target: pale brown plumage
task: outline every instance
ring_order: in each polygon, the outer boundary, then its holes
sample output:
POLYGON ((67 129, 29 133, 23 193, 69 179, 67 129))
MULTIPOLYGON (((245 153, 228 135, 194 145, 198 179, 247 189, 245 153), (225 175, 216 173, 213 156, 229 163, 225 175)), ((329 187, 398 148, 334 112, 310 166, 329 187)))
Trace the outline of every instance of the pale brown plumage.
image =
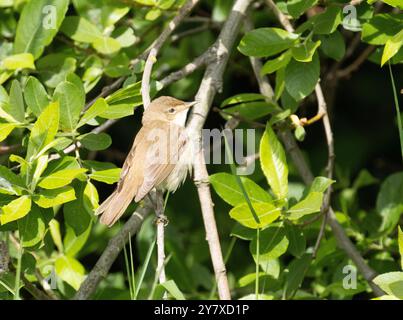
POLYGON ((176 185, 166 186, 167 179, 174 169, 182 154, 187 141, 185 134, 184 124, 188 108, 195 103, 187 103, 171 97, 164 96, 154 100, 143 114, 142 127, 136 136, 132 147, 124 163, 119 181, 116 189, 102 204, 96 211, 97 216, 102 214, 100 222, 109 226, 113 225, 123 214, 133 199, 136 203, 144 198, 154 187, 159 188, 166 188, 173 191, 177 188, 181 181, 174 181, 176 185))

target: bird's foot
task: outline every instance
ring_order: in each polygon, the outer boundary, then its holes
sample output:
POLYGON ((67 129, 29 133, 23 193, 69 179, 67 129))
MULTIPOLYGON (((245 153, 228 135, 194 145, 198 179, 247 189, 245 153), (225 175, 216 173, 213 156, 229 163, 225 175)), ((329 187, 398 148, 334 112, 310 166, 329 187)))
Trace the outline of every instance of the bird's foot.
POLYGON ((158 214, 154 220, 154 223, 157 224, 161 223, 165 226, 164 227, 168 225, 169 221, 168 217, 166 215, 162 214, 159 215, 158 214))

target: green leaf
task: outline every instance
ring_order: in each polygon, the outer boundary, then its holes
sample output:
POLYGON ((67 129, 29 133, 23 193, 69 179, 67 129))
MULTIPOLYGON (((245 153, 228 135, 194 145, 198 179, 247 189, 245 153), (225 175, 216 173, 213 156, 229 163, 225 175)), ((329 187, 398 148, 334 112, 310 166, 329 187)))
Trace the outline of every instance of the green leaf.
POLYGON ((78 290, 85 277, 85 270, 79 261, 71 257, 61 255, 57 258, 55 262, 55 269, 56 275, 66 282, 72 287, 76 290, 78 290))
POLYGON ((262 169, 273 192, 278 199, 286 198, 288 193, 288 167, 284 150, 276 135, 268 124, 260 142, 260 160, 262 169))
POLYGON ((65 54, 61 53, 57 53, 53 54, 50 54, 40 59, 36 63, 40 78, 47 87, 51 88, 55 88, 59 83, 63 82, 68 74, 73 73, 76 69, 76 59, 65 54))
POLYGON ((28 149, 26 159, 30 159, 37 154, 49 144, 52 142, 58 130, 59 124, 59 102, 54 102, 50 103, 48 107, 46 107, 38 118, 33 127, 29 138, 28 149))
POLYGON ((74 74, 69 74, 66 78, 64 82, 61 83, 56 87, 53 98, 53 101, 59 101, 60 105, 60 126, 61 130, 68 131, 73 131, 77 126, 80 115, 85 103, 85 93, 83 85, 80 78, 74 74))
POLYGON ((390 39, 387 40, 384 49, 382 56, 381 65, 382 66, 395 55, 399 51, 403 44, 403 28, 402 30, 390 39))
POLYGON ((115 182, 119 181, 121 170, 120 168, 113 168, 115 169, 111 169, 96 171, 88 176, 90 179, 110 184, 117 183, 115 182))
POLYGON ((112 26, 117 22, 124 16, 129 12, 130 8, 127 4, 114 1, 104 0, 100 1, 84 0, 72 0, 74 6, 79 15, 100 26, 101 30, 112 26))
POLYGON ((130 27, 122 26, 117 28, 112 32, 112 37, 118 41, 123 48, 130 47, 135 44, 138 39, 134 34, 134 30, 130 27))
POLYGON ((79 122, 78 127, 80 127, 86 124, 91 120, 95 118, 107 110, 108 106, 108 105, 105 100, 106 99, 100 98, 96 100, 94 104, 92 104, 88 110, 84 113, 79 122))
POLYGON ((132 104, 119 104, 115 105, 111 105, 107 108, 108 109, 99 115, 99 116, 106 119, 118 119, 129 116, 134 114, 134 108, 132 104))
POLYGON ((8 168, 0 165, 0 193, 12 194, 16 195, 20 195, 22 190, 25 186, 23 179, 19 176, 14 173, 8 168))
POLYGON ((69 184, 76 178, 83 173, 87 171, 87 169, 79 168, 75 168, 77 169, 66 169, 53 173, 50 175, 45 177, 39 182, 38 186, 42 188, 49 189, 56 189, 64 186, 69 184))
POLYGON ((241 103, 234 106, 225 108, 225 112, 229 114, 234 114, 246 119, 255 120, 263 117, 275 111, 277 107, 274 103, 270 102, 262 101, 255 101, 251 102, 241 103))
POLYGON ((297 258, 292 261, 289 265, 287 269, 288 269, 288 273, 286 275, 284 294, 285 299, 289 299, 293 297, 295 293, 301 285, 301 284, 310 265, 312 260, 312 254, 304 254, 301 258, 297 258))
POLYGON ((279 217, 281 212, 281 208, 278 208, 271 203, 265 203, 259 202, 257 203, 252 203, 252 207, 253 207, 260 222, 261 223, 257 223, 247 203, 242 203, 233 208, 229 213, 230 217, 232 218, 241 224, 247 227, 255 229, 262 228, 266 227, 274 221, 279 217))
POLYGON ((34 56, 30 53, 20 53, 22 54, 17 54, 9 56, 3 59, 1 63, 2 68, 10 70, 26 69, 35 69, 34 60, 34 56))
POLYGON ((88 133, 78 137, 79 142, 80 141, 84 148, 94 151, 107 149, 112 143, 112 139, 111 138, 108 134, 104 133, 98 133, 100 134, 92 133, 88 133))
POLYGON ((46 211, 40 208, 35 205, 33 205, 29 214, 24 217, 18 221, 18 227, 19 233, 21 237, 23 247, 30 247, 34 246, 43 240, 46 232, 46 226, 47 222, 45 218, 50 218, 53 214, 53 212, 46 211))
POLYGON ((290 50, 288 50, 276 58, 275 59, 266 61, 261 70, 261 75, 270 74, 282 68, 283 68, 290 62, 292 55, 290 50))
POLYGON ((9 108, 5 110, 8 113, 15 119, 20 122, 24 122, 25 118, 25 110, 23 98, 22 91, 20 84, 18 80, 13 80, 12 84, 11 84, 9 100, 9 108))
POLYGON ((0 218, 0 224, 3 225, 12 221, 18 220, 18 219, 22 218, 27 215, 31 208, 31 198, 26 195, 12 201, 6 205, 1 208, 0 213, 1 211, 0 218))
POLYGON ((315 177, 315 178, 305 193, 304 191, 304 196, 305 196, 311 192, 317 192, 322 193, 326 191, 328 187, 334 183, 335 181, 336 180, 332 180, 326 177, 318 176, 320 177, 315 177))
POLYGON ((104 37, 97 27, 90 22, 84 18, 77 16, 68 16, 64 21, 61 27, 61 31, 66 35, 72 39, 78 42, 88 43, 92 43, 96 40, 104 37))
MULTIPOLYGON (((284 254, 287 250, 289 243, 289 241, 286 236, 284 228, 277 226, 271 226, 266 229, 260 232, 259 241, 259 260, 263 262, 277 258, 284 254)), ((249 249, 253 256, 256 261, 256 252, 257 240, 256 235, 251 242, 249 249)))
POLYGON ((295 220, 299 219, 304 216, 310 214, 320 211, 320 210, 322 203, 323 197, 323 193, 317 192, 311 192, 307 195, 308 196, 287 210, 288 215, 287 218, 291 220, 295 220))
POLYGON ((14 45, 14 53, 23 53, 30 52, 36 60, 42 54, 45 47, 50 44, 57 32, 66 14, 69 2, 68 0, 37 0, 33 1, 29 1, 23 8, 17 27, 14 45))
POLYGON ((290 0, 288 1, 287 2, 287 8, 288 12, 293 18, 297 18, 303 14, 306 11, 313 6, 319 1, 317 0, 290 0))
POLYGON ((256 101, 264 101, 266 97, 260 94, 252 93, 244 93, 242 94, 238 94, 234 96, 232 96, 226 99, 221 103, 220 108, 222 108, 226 106, 241 103, 256 101))
POLYGON ((298 61, 303 62, 308 62, 312 61, 312 58, 318 47, 320 46, 321 42, 320 40, 318 41, 313 42, 312 40, 308 40, 301 43, 299 44, 294 46, 291 50, 293 58, 298 61))
POLYGON ((312 61, 307 63, 305 62, 300 62, 293 60, 288 64, 285 70, 285 86, 289 94, 297 101, 299 101, 306 97, 311 93, 312 93, 319 79, 320 71, 320 66, 318 54, 315 54, 312 61))
POLYGON ((399 172, 388 176, 382 184, 376 200, 376 209, 380 214, 382 218, 382 223, 380 227, 379 226, 379 231, 383 233, 388 233, 395 228, 398 222, 403 211, 403 172, 399 172))
POLYGON ((169 280, 161 284, 176 300, 186 300, 183 294, 179 289, 176 284, 173 280, 169 280))
MULTIPOLYGON (((216 173, 218 174, 211 175, 209 179, 214 189, 221 198, 225 201, 232 206, 236 206, 246 201, 241 190, 238 184, 234 175, 227 173, 216 173)), ((272 199, 268 192, 263 189, 251 179, 244 177, 240 177, 243 184, 251 201, 256 203, 261 202, 270 202, 272 199)))
POLYGON ((6 139, 9 135, 16 127, 16 125, 11 123, 0 123, 0 142, 6 139))
POLYGON ((54 219, 52 219, 49 223, 49 230, 54 243, 56 246, 59 252, 63 252, 64 250, 61 236, 60 225, 58 221, 54 219))
POLYGON ((85 232, 91 224, 93 210, 92 206, 88 197, 88 190, 86 195, 85 193, 86 189, 86 183, 80 182, 75 184, 77 199, 64 205, 63 210, 64 215, 66 224, 73 228, 74 232, 78 236, 85 232))
POLYGON ((285 223, 285 228, 287 239, 289 240, 289 244, 288 248, 290 253, 296 257, 300 257, 305 253, 306 245, 306 240, 302 231, 300 227, 296 226, 291 223, 285 223))
POLYGON ((383 13, 374 15, 370 21, 364 24, 363 23, 361 37, 362 41, 366 42, 373 45, 381 45, 385 44, 388 40, 400 32, 403 27, 403 14, 383 13))
POLYGON ((242 39, 238 47, 239 51, 245 55, 249 56, 262 57, 271 56, 281 52, 293 46, 296 42, 298 38, 298 35, 288 32, 282 29, 276 28, 260 28, 251 31, 246 34, 242 39))
POLYGON ((383 0, 381 1, 387 4, 396 8, 403 9, 403 4, 401 0, 383 0))
POLYGON ((379 275, 373 279, 373 282, 377 285, 388 294, 396 297, 399 299, 403 299, 403 272, 390 272, 379 275))
POLYGON ((45 208, 49 208, 66 203, 72 201, 76 199, 74 188, 70 186, 66 186, 59 189, 41 190, 40 193, 34 196, 34 202, 41 207, 45 208))
POLYGON ((30 76, 26 84, 24 91, 24 95, 25 101, 27 105, 34 114, 37 118, 49 104, 49 99, 47 93, 45 89, 39 80, 34 77, 30 76))
POLYGON ((398 243, 399 251, 401 259, 401 267, 403 271, 403 232, 399 225, 398 230, 398 243))
POLYGON ((101 38, 97 38, 92 44, 95 50, 102 54, 107 55, 111 55, 117 53, 121 48, 119 41, 113 38, 109 37, 103 37, 101 38))
POLYGON ((75 257, 80 251, 84 246, 87 241, 92 229, 91 224, 90 225, 86 231, 81 234, 77 236, 72 228, 68 225, 66 225, 66 234, 63 241, 64 251, 65 255, 71 257, 75 257))
POLYGON ((320 14, 314 16, 312 19, 314 26, 313 31, 317 34, 329 34, 334 32, 342 21, 343 15, 341 8, 335 5, 327 7, 326 11, 320 14))
POLYGON ((327 56, 338 61, 344 57, 346 49, 346 47, 344 39, 340 32, 336 30, 336 31, 328 35, 320 35, 319 38, 321 42, 320 50, 327 56))

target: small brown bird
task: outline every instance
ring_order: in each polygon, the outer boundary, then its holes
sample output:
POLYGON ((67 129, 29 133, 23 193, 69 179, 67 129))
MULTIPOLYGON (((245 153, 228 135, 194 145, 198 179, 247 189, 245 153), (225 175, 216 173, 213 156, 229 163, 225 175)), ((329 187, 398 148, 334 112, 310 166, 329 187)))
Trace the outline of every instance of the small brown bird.
POLYGON ((163 96, 154 100, 144 112, 142 120, 142 127, 136 136, 132 147, 125 161, 116 190, 104 201, 96 211, 96 215, 101 215, 100 222, 111 227, 123 214, 133 199, 136 203, 144 198, 154 187, 159 190, 168 190, 173 193, 186 178, 187 173, 191 167, 189 149, 190 149, 185 129, 185 124, 188 111, 196 102, 185 102, 169 96, 163 96))

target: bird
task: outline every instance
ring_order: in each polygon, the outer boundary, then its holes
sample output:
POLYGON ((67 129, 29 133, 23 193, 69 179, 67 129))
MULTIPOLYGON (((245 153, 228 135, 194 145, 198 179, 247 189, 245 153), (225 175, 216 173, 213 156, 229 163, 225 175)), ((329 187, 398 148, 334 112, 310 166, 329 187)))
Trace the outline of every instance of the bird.
POLYGON ((185 124, 189 109, 197 102, 185 102, 170 96, 161 96, 152 101, 143 113, 142 126, 135 138, 130 151, 124 163, 116 189, 98 208, 94 214, 101 215, 100 222, 110 227, 122 216, 132 201, 139 202, 155 188, 156 190, 173 192, 183 183, 191 169, 191 143, 186 133, 185 124))

